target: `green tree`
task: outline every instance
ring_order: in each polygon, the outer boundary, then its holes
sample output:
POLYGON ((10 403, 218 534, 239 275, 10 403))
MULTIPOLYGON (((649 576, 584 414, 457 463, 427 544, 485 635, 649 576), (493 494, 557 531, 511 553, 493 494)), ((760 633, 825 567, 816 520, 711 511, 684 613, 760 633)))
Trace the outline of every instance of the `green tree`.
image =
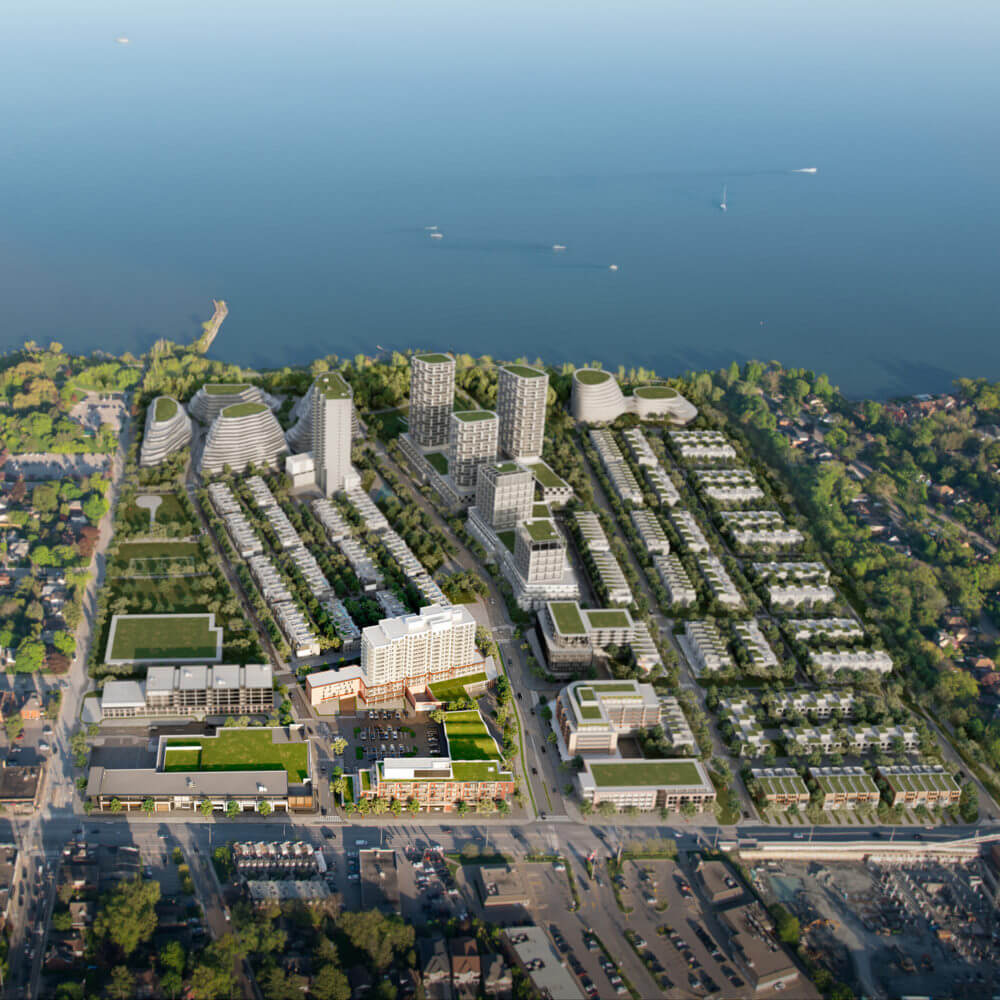
POLYGON ((310 985, 310 992, 314 1000, 350 1000, 351 992, 347 978, 341 970, 331 963, 320 968, 310 985))
POLYGON ((269 801, 264 800, 258 804, 258 813, 262 816, 266 817, 272 814, 273 808, 269 801))
POLYGON ((799 943, 801 935, 800 923, 798 919, 789 912, 784 906, 777 904, 772 909, 772 917, 774 918, 777 935, 782 942, 795 948, 799 943))
POLYGON ((116 966, 112 971, 107 991, 109 996, 117 1000, 128 1000, 133 994, 135 987, 135 978, 126 966, 116 966))
POLYGON ((339 736, 333 740, 331 746, 335 755, 342 756, 346 749, 348 744, 347 740, 339 736))
POLYGON ((208 817, 212 815, 214 807, 212 801, 208 799, 203 799, 199 804, 199 809, 204 817, 208 817))
POLYGON ((226 804, 225 811, 228 818, 233 819, 240 815, 241 809, 239 802, 230 798, 226 804))
POLYGON ((151 816, 155 811, 155 801, 151 798, 145 798, 141 807, 144 813, 151 816))
POLYGON ((123 807, 121 801, 117 797, 113 797, 111 801, 109 807, 111 814, 118 814, 122 811, 123 807))
POLYGON ((16 712, 9 717, 4 723, 8 740, 13 741, 23 732, 24 726, 23 718, 20 712, 16 712))
POLYGON ((155 907, 160 898, 160 887, 159 883, 138 878, 123 882, 102 898, 94 924, 95 938, 109 940, 119 948, 126 957, 132 954, 140 944, 150 940, 157 927, 155 907))
POLYGON ((969 823, 974 822, 978 819, 979 813, 978 791, 974 783, 971 780, 962 786, 959 804, 959 809, 963 820, 969 823))
POLYGON ((379 911, 367 911, 355 912, 345 911, 336 918, 336 925, 355 948, 367 954, 376 970, 382 971, 390 965, 395 954, 408 951, 414 945, 414 929, 397 916, 386 916, 379 911))

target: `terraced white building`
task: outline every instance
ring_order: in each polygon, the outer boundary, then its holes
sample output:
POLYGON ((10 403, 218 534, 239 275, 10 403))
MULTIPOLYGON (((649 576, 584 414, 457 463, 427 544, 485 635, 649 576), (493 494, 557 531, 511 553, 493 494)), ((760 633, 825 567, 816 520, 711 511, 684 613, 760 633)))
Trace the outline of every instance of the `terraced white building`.
POLYGON ((147 409, 145 429, 140 454, 140 464, 145 467, 159 464, 170 454, 188 445, 192 435, 192 426, 191 421, 184 409, 174 398, 167 396, 159 396, 151 402, 147 409))
POLYGON ((283 432, 271 410, 262 402, 245 402, 230 405, 222 410, 211 425, 202 455, 199 470, 205 476, 221 472, 227 464, 235 472, 242 472, 249 464, 277 466, 280 459, 288 450, 283 432))
POLYGON ((211 425, 224 408, 241 403, 266 403, 265 396, 258 387, 245 383, 207 383, 200 388, 192 398, 188 406, 191 416, 205 424, 211 425))
POLYGON ((697 414, 696 408, 686 399, 670 387, 662 384, 637 387, 630 396, 625 396, 616 380, 610 373, 592 368, 581 368, 574 373, 572 385, 571 411, 575 420, 585 423, 608 423, 625 413, 635 413, 641 420, 667 417, 677 424, 688 424, 697 414))

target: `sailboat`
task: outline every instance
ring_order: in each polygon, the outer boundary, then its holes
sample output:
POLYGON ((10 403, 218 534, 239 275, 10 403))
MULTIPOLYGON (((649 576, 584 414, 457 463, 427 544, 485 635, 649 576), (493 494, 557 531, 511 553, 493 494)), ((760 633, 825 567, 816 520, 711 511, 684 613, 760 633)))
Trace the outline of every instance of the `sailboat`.
POLYGON ((722 212, 727 212, 727 186, 724 186, 721 199, 719 207, 722 212))

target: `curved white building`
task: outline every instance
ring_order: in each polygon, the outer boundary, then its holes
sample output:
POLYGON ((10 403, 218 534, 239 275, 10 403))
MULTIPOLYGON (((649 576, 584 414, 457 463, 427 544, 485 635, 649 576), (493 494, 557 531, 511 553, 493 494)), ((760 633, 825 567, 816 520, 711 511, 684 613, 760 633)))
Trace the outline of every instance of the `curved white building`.
POLYGON ((664 383, 637 387, 630 396, 625 396, 615 378, 608 372, 591 368, 582 368, 574 372, 571 399, 571 412, 575 420, 585 423, 599 423, 610 422, 625 413, 635 413, 641 420, 668 416, 674 423, 687 424, 697 415, 697 409, 686 399, 664 383))
POLYGON ((243 383, 225 383, 221 384, 207 383, 200 388, 188 404, 191 416, 206 424, 211 424, 226 407, 241 403, 266 403, 264 394, 258 387, 243 383))
POLYGON ((296 419, 296 423, 287 431, 285 435, 290 452, 299 453, 310 451, 313 446, 313 398, 315 383, 312 384, 304 396, 300 398, 291 411, 291 416, 296 419))
POLYGON ((152 401, 147 409, 145 429, 140 454, 140 466, 151 466, 159 464, 170 454, 188 445, 192 436, 192 426, 190 418, 176 399, 168 396, 159 396, 152 401))
POLYGON ((200 464, 201 474, 213 474, 221 471, 227 465, 236 472, 242 471, 251 463, 258 465, 277 465, 279 458, 288 451, 283 432, 276 418, 264 402, 233 403, 221 411, 209 430, 200 464))

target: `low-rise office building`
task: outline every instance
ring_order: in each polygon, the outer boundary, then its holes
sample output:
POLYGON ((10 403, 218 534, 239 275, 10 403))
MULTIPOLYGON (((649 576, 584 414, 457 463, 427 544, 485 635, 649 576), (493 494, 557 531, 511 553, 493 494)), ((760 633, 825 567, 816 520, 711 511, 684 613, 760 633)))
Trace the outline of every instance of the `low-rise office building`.
POLYGON ((532 924, 505 928, 501 933, 501 940, 506 953, 512 964, 519 968, 530 981, 537 995, 554 1000, 584 1000, 583 994, 575 979, 563 964, 559 955, 542 929, 532 924))
POLYGON ((555 673, 587 666, 592 662, 594 649, 612 645, 621 646, 634 644, 635 624, 628 611, 616 609, 582 609, 576 601, 549 601, 537 612, 541 635, 550 667, 555 673))
POLYGON ((578 778, 582 798, 596 806, 604 802, 613 802, 619 810, 633 806, 642 812, 662 808, 677 810, 688 803, 702 809, 712 804, 716 798, 715 789, 702 761, 683 758, 659 760, 587 759, 578 778))
POLYGON ((577 681, 562 689, 556 699, 555 723, 559 730, 567 757, 591 754, 610 756, 617 753, 619 735, 657 726, 660 722, 661 710, 660 702, 652 685, 631 681, 577 681))

